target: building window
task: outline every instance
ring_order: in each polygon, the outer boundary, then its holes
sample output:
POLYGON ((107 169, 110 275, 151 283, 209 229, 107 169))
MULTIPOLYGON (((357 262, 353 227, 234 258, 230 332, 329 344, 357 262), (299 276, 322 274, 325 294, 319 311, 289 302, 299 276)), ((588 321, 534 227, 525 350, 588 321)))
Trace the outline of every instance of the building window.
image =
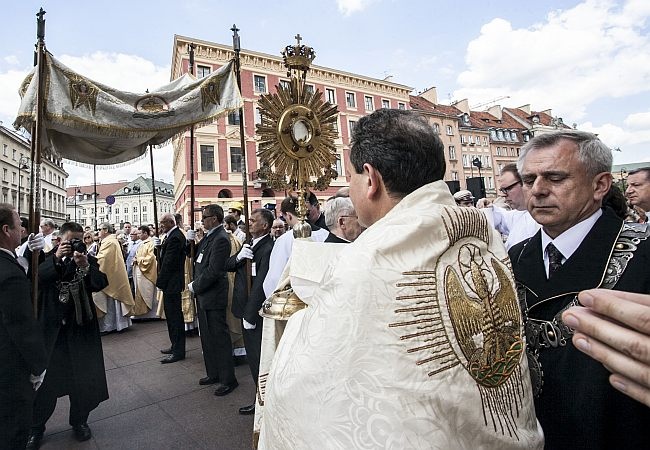
POLYGON ((365 110, 369 112, 372 111, 373 111, 374 107, 373 102, 373 98, 370 96, 364 96, 364 100, 365 110))
POLYGON ((467 143, 467 139, 466 135, 462 135, 462 134, 460 135, 461 139, 461 144, 465 144, 467 143))
POLYGON ((356 125, 356 121, 350 120, 349 123, 349 134, 352 135, 355 129, 356 125))
POLYGON ((230 147, 230 171, 234 173, 237 172, 242 172, 242 151, 240 147, 230 147))
POLYGON ((128 214, 129 210, 129 209, 128 207, 124 207, 124 213, 127 214, 128 214))
POLYGON ((351 92, 346 92, 346 104, 348 108, 356 108, 356 98, 355 93, 351 92))
POLYGON ((530 137, 529 136, 528 134, 524 134, 523 136, 523 140, 526 142, 528 142, 530 137))
POLYGON ((452 171, 451 174, 451 179, 454 180, 458 180, 458 172, 456 171, 452 171))
POLYGON ((254 111, 254 121, 255 125, 261 124, 262 123, 262 119, 261 112, 260 108, 255 108, 254 111))
POLYGON ((143 205, 141 209, 142 209, 142 212, 146 212, 147 210, 147 209, 146 205, 143 205))
POLYGON ((215 172, 214 159, 214 146, 210 145, 201 145, 200 147, 201 167, 201 171, 206 172, 215 172))
POLYGON ((483 145, 486 146, 488 145, 488 140, 487 136, 484 136, 483 139, 483 145))
POLYGON ((3 156, 8 156, 8 154, 7 150, 8 146, 7 144, 3 144, 3 156))
POLYGON ((142 219, 143 223, 145 223, 148 221, 148 217, 147 214, 143 214, 142 219))
POLYGON ((492 129, 491 131, 490 129, 490 138, 493 140, 497 140, 497 137, 496 130, 492 129))
POLYGON ((470 161, 469 155, 465 154, 462 154, 462 157, 463 167, 469 167, 471 166, 470 161))
POLYGON ((234 110, 236 111, 231 111, 228 115, 228 125, 239 125, 240 123, 239 110, 234 110))
POLYGON ((432 125, 435 132, 439 134, 440 131, 440 127, 438 123, 433 123, 432 125))
POLYGON ((511 134, 511 140, 517 142, 518 140, 517 136, 515 131, 512 131, 511 134))
POLYGON ((334 130, 335 131, 338 133, 339 132, 338 117, 336 121, 332 123, 334 130))
POLYGON ((8 170, 5 168, 3 168, 3 181, 8 181, 7 178, 8 174, 8 170))
POLYGON ((448 125, 446 128, 446 134, 449 135, 453 135, 453 130, 452 126, 448 125))
POLYGON ((457 159, 455 150, 455 146, 452 145, 448 147, 449 153, 449 159, 451 160, 455 160, 457 159))
POLYGON ((254 75, 254 91, 257 93, 266 93, 266 78, 263 76, 258 75, 254 75))
POLYGON ((336 104, 336 101, 335 90, 330 88, 326 88, 326 96, 327 102, 328 102, 332 104, 336 104))
POLYGON ((12 183, 15 184, 17 183, 17 173, 12 171, 12 183))
POLYGON ((401 102, 398 102, 398 109, 401 110, 406 110, 406 106, 405 103, 401 102))
POLYGON ((501 147, 496 147, 496 154, 497 156, 501 156, 501 147))
POLYGON ((493 177, 489 176, 491 177, 487 177, 488 179, 488 189, 494 189, 494 184, 493 177))
POLYGON ((211 69, 209 66, 197 65, 197 70, 196 74, 198 78, 202 78, 205 77, 211 73, 211 69))
POLYGON ((390 100, 384 99, 382 99, 382 108, 389 109, 390 109, 390 100))
POLYGON ((313 95, 315 91, 314 85, 305 84, 305 91, 313 95))
POLYGON ((503 131, 502 130, 498 130, 497 133, 497 139, 501 141, 505 140, 503 135, 503 131))
POLYGON ((287 80, 283 80, 282 78, 279 83, 281 87, 285 90, 289 91, 290 89, 290 82, 287 80))
POLYGON ((115 214, 119 214, 120 212, 120 211, 119 207, 115 207, 115 211, 114 209, 115 214))
POLYGON ((337 153, 337 157, 335 162, 332 166, 332 169, 336 170, 338 176, 342 176, 342 172, 341 155, 337 153))

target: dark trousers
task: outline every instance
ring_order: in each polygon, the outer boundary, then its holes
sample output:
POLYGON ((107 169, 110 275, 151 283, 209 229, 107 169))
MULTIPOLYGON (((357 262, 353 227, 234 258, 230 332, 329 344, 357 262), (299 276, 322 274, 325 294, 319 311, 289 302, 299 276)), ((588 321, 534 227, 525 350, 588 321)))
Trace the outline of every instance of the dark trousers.
POLYGON ((204 360, 206 368, 207 376, 213 378, 218 378, 222 384, 232 384, 236 382, 232 352, 232 343, 228 326, 226 319, 226 309, 205 310, 199 306, 198 310, 199 328, 204 360))
POLYGON ((256 384, 258 383, 260 358, 261 354, 262 330, 262 320, 257 325, 255 329, 245 329, 242 321, 242 330, 248 363, 250 367, 251 374, 256 384))
POLYGON ((170 338, 172 353, 174 356, 185 357, 186 343, 185 339, 184 321, 182 307, 181 293, 164 293, 163 298, 163 303, 169 337, 170 338))
MULTIPOLYGON (((32 431, 44 432, 46 423, 54 412, 57 402, 57 396, 54 391, 48 389, 42 392, 41 389, 46 388, 45 383, 37 392, 36 399, 34 403, 32 417, 32 431)), ((90 411, 86 411, 81 408, 74 395, 70 393, 70 404, 69 423, 72 427, 87 423, 90 411)))
POLYGON ((33 391, 31 387, 31 382, 27 387, 27 380, 28 374, 23 374, 25 387, 21 389, 14 385, 10 389, 14 392, 0 392, 0 434, 0 450, 24 450, 28 437, 30 427, 33 401, 33 391))

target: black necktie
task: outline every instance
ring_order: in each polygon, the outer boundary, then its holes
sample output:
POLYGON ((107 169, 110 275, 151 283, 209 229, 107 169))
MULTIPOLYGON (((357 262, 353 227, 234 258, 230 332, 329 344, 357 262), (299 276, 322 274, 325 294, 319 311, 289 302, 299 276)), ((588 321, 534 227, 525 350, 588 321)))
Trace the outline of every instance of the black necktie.
POLYGON ((563 254, 552 244, 554 243, 549 243, 546 249, 547 254, 549 259, 549 270, 548 277, 549 279, 558 271, 562 264, 563 254))

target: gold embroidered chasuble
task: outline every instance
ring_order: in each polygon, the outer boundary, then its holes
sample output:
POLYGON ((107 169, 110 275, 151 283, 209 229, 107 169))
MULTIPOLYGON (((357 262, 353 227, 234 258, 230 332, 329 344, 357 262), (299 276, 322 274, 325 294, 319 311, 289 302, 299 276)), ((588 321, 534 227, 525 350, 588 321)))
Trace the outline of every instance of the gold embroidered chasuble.
MULTIPOLYGON (((445 183, 441 181, 424 186, 403 199, 386 216, 365 231, 354 243, 346 245, 330 263, 311 298, 307 298, 308 307, 294 314, 288 321, 260 393, 264 406, 258 448, 468 448, 531 449, 543 447, 543 435, 536 419, 527 364, 522 320, 507 254, 499 236, 476 208, 457 208, 445 183)), ((306 246, 297 246, 292 255, 292 266, 311 259, 306 246)))
POLYGON ((100 318, 107 312, 107 303, 111 298, 120 302, 120 314, 123 316, 131 315, 132 309, 135 303, 131 292, 122 251, 121 246, 115 235, 111 234, 102 239, 97 257, 100 270, 108 277, 108 286, 99 292, 93 293, 93 298, 100 318))
POLYGON ((136 316, 146 314, 151 311, 154 305, 156 297, 156 289, 155 284, 157 280, 157 262, 154 250, 154 245, 152 239, 148 238, 140 244, 136 252, 133 268, 133 273, 135 289, 135 305, 133 313, 136 316))

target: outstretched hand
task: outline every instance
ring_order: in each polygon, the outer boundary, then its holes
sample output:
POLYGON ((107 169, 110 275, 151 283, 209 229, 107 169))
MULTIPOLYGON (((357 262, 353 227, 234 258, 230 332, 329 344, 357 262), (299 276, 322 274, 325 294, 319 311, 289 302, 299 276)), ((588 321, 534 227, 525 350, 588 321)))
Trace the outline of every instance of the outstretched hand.
POLYGON ((610 383, 616 389, 650 407, 650 295, 602 289, 595 289, 581 292, 578 298, 583 307, 573 307, 563 313, 563 320, 565 324, 574 329, 573 344, 581 351, 600 362, 611 372, 610 383))

